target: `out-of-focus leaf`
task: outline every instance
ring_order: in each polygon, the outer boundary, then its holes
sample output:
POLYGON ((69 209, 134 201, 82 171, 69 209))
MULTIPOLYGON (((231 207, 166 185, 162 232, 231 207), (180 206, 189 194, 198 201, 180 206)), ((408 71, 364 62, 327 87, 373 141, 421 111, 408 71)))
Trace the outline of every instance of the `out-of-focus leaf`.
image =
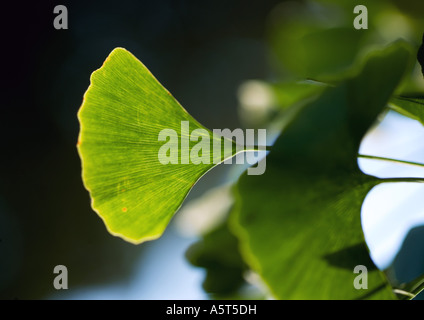
POLYGON ((323 92, 327 85, 323 83, 312 81, 300 81, 296 82, 287 82, 277 83, 272 85, 276 99, 276 103, 279 109, 285 109, 298 103, 316 96, 323 92))
POLYGON ((367 193, 382 180, 363 174, 357 165, 357 155, 361 139, 382 111, 401 79, 411 55, 408 49, 400 42, 368 57, 360 74, 334 88, 327 89, 318 99, 302 108, 294 119, 286 126, 267 158, 267 168, 263 176, 242 176, 237 184, 236 205, 233 217, 233 226, 242 246, 243 256, 252 268, 259 273, 276 298, 283 299, 391 299, 396 298, 383 273, 376 269, 369 256, 361 226, 361 205, 367 193), (368 269, 368 290, 355 290, 353 283, 356 276, 353 272, 356 265, 365 265, 368 269))
MULTIPOLYGON (((279 5, 270 16, 268 32, 277 67, 281 67, 282 75, 299 79, 311 78, 318 81, 329 82, 339 81, 357 70, 356 60, 375 48, 376 45, 386 45, 398 39, 405 39, 413 44, 417 42, 417 31, 421 32, 422 22, 404 15, 389 1, 381 0, 369 1, 365 3, 353 3, 349 0, 309 0, 300 2, 288 1, 279 5), (358 5, 365 5, 367 9, 368 28, 356 30, 352 24, 358 15, 352 11, 358 5)), ((418 85, 409 79, 404 85, 415 89, 418 85)))
POLYGON ((415 120, 420 121, 424 126, 424 99, 415 98, 401 97, 396 97, 391 99, 389 107, 395 111, 399 112, 399 113, 415 120))
POLYGON ((238 247, 238 240, 228 229, 227 220, 213 230, 204 235, 201 240, 192 245, 186 252, 186 256, 190 263, 199 267, 205 268, 207 273, 203 285, 206 292, 219 296, 227 296, 235 293, 245 282, 242 274, 247 270, 247 266, 242 259, 238 247))
POLYGON ((393 3, 403 11, 407 14, 417 18, 417 19, 421 19, 422 17, 422 12, 424 12, 424 2, 420 2, 415 0, 392 0, 393 3))
POLYGON ((92 207, 104 221, 109 232, 133 243, 138 243, 156 238, 160 236, 192 187, 203 174, 216 165, 217 156, 219 161, 231 156, 235 150, 224 150, 225 154, 212 154, 213 139, 222 141, 223 138, 214 135, 192 118, 162 85, 158 82, 144 65, 125 49, 117 48, 108 57, 102 67, 92 74, 90 86, 84 96, 84 101, 78 114, 81 128, 78 143, 78 149, 82 162, 84 183, 92 198, 92 207), (210 154, 201 154, 210 158, 210 164, 193 164, 191 160, 186 164, 181 164, 183 151, 187 154, 198 141, 190 141, 190 133, 196 129, 203 129, 201 139, 208 138, 210 142, 210 154), (172 129, 178 134, 178 140, 167 139, 168 146, 178 150, 178 155, 168 151, 169 159, 180 164, 161 164, 158 157, 160 147, 166 143, 158 140, 161 129, 172 129), (189 125, 188 131, 182 129, 182 121, 187 121, 189 125), (187 139, 188 147, 182 145, 181 139, 187 139))
POLYGON ((340 8, 314 2, 298 3, 291 2, 286 4, 282 4, 274 15, 269 34, 272 47, 278 60, 285 71, 289 71, 293 77, 302 79, 309 78, 321 81, 331 81, 339 79, 351 66, 360 50, 361 43, 367 34, 367 30, 359 32, 352 27, 353 15, 349 17, 349 23, 340 20, 344 13, 338 12, 340 8))

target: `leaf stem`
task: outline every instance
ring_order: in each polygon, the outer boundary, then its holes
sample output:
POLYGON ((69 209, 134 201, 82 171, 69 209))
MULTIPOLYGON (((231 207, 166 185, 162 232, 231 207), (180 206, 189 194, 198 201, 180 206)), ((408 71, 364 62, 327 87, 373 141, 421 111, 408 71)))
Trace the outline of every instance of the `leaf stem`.
POLYGON ((424 275, 419 276, 419 277, 407 284, 402 285, 398 288, 394 288, 394 292, 403 296, 405 300, 406 299, 410 299, 413 298, 417 295, 422 291, 424 290, 424 275))
POLYGON ((380 178, 381 181, 385 183, 392 183, 407 182, 424 183, 424 178, 419 178, 415 177, 409 178, 401 177, 399 178, 380 178))
POLYGON ((401 160, 389 158, 374 156, 359 154, 358 153, 358 157, 361 158, 374 160, 378 160, 392 162, 411 165, 417 166, 424 167, 424 164, 416 162, 401 160))

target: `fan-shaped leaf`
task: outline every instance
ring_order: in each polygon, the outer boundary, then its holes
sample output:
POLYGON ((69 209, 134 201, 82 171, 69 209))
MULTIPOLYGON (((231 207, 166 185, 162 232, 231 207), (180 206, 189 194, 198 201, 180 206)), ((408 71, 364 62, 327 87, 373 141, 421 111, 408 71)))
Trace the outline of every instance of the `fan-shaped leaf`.
POLYGON ((78 114, 81 127, 78 144, 83 170, 83 181, 91 196, 93 209, 101 216, 110 232, 134 243, 157 238, 162 234, 172 216, 178 209, 191 188, 202 175, 222 160, 231 156, 235 151, 235 147, 225 148, 224 152, 212 152, 213 142, 222 142, 224 138, 213 134, 191 117, 171 95, 153 76, 144 65, 125 49, 117 48, 108 57, 102 67, 92 74, 90 86, 84 96, 84 101, 78 114), (158 155, 163 144, 167 144, 162 154, 170 163, 162 164, 158 155), (193 163, 190 152, 205 160, 197 165, 193 163), (211 148, 195 149, 199 137, 202 144, 211 148), (199 136, 193 139, 192 131, 197 129, 199 136), (174 132, 177 136, 171 137, 174 132))

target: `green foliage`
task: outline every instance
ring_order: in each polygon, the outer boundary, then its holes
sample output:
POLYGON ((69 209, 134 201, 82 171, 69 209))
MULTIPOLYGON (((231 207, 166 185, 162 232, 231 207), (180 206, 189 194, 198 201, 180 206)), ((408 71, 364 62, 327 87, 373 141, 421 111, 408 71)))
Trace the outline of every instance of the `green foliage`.
POLYGON ((424 99, 415 98, 401 97, 394 97, 390 102, 390 106, 393 110, 410 118, 420 121, 424 126, 424 99))
POLYGON ((401 79, 411 53, 401 44, 397 44, 383 51, 374 53, 366 62, 360 74, 323 93, 318 100, 303 107, 284 130, 267 158, 267 170, 264 175, 256 177, 243 175, 237 185, 236 208, 234 219, 236 233, 241 240, 244 257, 251 267, 260 274, 277 299, 357 299, 362 298, 389 299, 394 297, 382 273, 376 269, 368 254, 361 226, 361 207, 366 194, 382 180, 363 174, 357 166, 357 157, 360 141, 381 112, 401 79), (351 272, 356 265, 365 265, 369 270, 368 279, 369 289, 366 295, 352 286, 355 275, 351 272))
POLYGON ((312 99, 316 97, 323 92, 327 85, 322 83, 311 81, 304 81, 300 82, 283 82, 274 84, 273 87, 276 98, 276 102, 279 109, 283 110, 288 108, 294 105, 302 102, 308 99, 312 99))
POLYGON ((205 234, 202 239, 191 246, 186 253, 189 262, 195 266, 206 268, 207 272, 206 278, 203 284, 205 291, 216 296, 227 296, 234 293, 244 284, 243 273, 248 269, 238 250, 238 239, 230 232, 226 221, 214 229, 205 234))
MULTIPOLYGON (((168 141, 169 145, 180 150, 176 160, 181 164, 181 156, 184 150, 178 147, 182 134, 186 137, 193 129, 203 129, 209 132, 210 140, 222 138, 214 135, 191 117, 171 95, 153 76, 144 65, 125 49, 117 48, 109 56, 102 67, 92 74, 90 86, 85 94, 83 103, 78 115, 81 127, 78 146, 83 168, 83 180, 92 197, 92 207, 104 221, 110 232, 134 243, 138 243, 156 238, 160 236, 190 190, 198 179, 215 165, 211 154, 211 164, 162 165, 158 159, 159 148, 163 143, 158 142, 159 132, 163 129, 174 129, 178 134, 178 141, 168 141), (189 121, 190 132, 181 132, 181 121, 189 121)), ((221 160, 232 154, 225 154, 221 160)), ((195 142, 190 141, 189 149, 195 142)))
MULTIPOLYGON (((234 189, 235 205, 227 221, 205 235, 187 251, 187 258, 192 264, 207 269, 204 289, 214 297, 232 297, 245 284, 243 276, 250 268, 259 275, 275 299, 384 299, 411 298, 423 289, 423 277, 399 286, 374 265, 365 242, 361 224, 361 207, 368 192, 382 182, 420 181, 424 179, 379 179, 361 172, 357 163, 360 142, 387 107, 424 124, 424 103, 422 99, 403 96, 404 91, 417 89, 416 81, 404 76, 411 68, 411 49, 402 41, 376 51, 373 46, 391 41, 394 36, 383 30, 384 19, 376 17, 369 22, 375 31, 357 31, 352 28, 350 19, 337 19, 352 14, 350 1, 323 0, 316 2, 307 1, 281 15, 277 12, 270 28, 270 42, 282 75, 272 85, 278 121, 271 124, 282 124, 279 136, 267 158, 267 168, 262 176, 241 175, 234 189), (355 275, 352 271, 357 264, 368 267, 368 290, 364 292, 353 288, 355 275), (296 81, 300 78, 319 81, 296 81)), ((198 128, 206 130, 211 140, 219 139, 190 116, 137 59, 124 49, 118 48, 113 51, 100 69, 94 72, 79 114, 81 129, 78 145, 83 167, 83 181, 91 196, 93 209, 100 215, 111 233, 133 243, 138 243, 159 237, 197 180, 214 166, 213 155, 208 153, 212 164, 192 164, 162 165, 158 159, 158 134, 163 129, 174 129, 180 138, 186 135, 180 128, 181 121, 189 121, 191 131, 198 128)), ((376 1, 369 5, 370 10, 379 10, 387 16, 396 16, 397 11, 385 1, 376 1)), ((234 145, 232 151, 219 156, 219 161, 236 154, 234 145)), ((196 144, 191 140, 189 148, 196 144)))

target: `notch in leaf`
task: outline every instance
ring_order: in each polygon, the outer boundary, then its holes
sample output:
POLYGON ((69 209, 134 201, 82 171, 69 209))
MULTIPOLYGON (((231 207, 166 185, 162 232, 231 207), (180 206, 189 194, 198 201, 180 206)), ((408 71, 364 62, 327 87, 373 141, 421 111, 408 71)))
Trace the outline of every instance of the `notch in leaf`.
POLYGON ((92 207, 104 221, 109 232, 133 243, 139 243, 157 238, 161 235, 174 214, 179 208, 190 190, 199 178, 218 163, 236 154, 236 147, 233 141, 229 140, 232 147, 221 149, 221 154, 207 154, 211 163, 189 164, 181 164, 183 152, 190 150, 198 142, 189 140, 187 135, 197 128, 203 133, 202 140, 207 137, 211 147, 217 140, 221 143, 226 139, 214 134, 196 121, 154 77, 146 67, 128 51, 122 48, 115 48, 101 67, 91 75, 91 83, 84 96, 84 100, 78 114, 80 129, 78 148, 82 163, 82 173, 84 185, 90 193, 92 201, 92 207), (158 141, 162 129, 174 130, 179 138, 168 140, 167 145, 181 151, 177 154, 169 152, 170 163, 181 163, 164 165, 158 159, 159 148, 165 143, 158 141), (182 123, 186 126, 189 132, 185 132, 182 123), (187 143, 182 145, 183 138, 187 143))

